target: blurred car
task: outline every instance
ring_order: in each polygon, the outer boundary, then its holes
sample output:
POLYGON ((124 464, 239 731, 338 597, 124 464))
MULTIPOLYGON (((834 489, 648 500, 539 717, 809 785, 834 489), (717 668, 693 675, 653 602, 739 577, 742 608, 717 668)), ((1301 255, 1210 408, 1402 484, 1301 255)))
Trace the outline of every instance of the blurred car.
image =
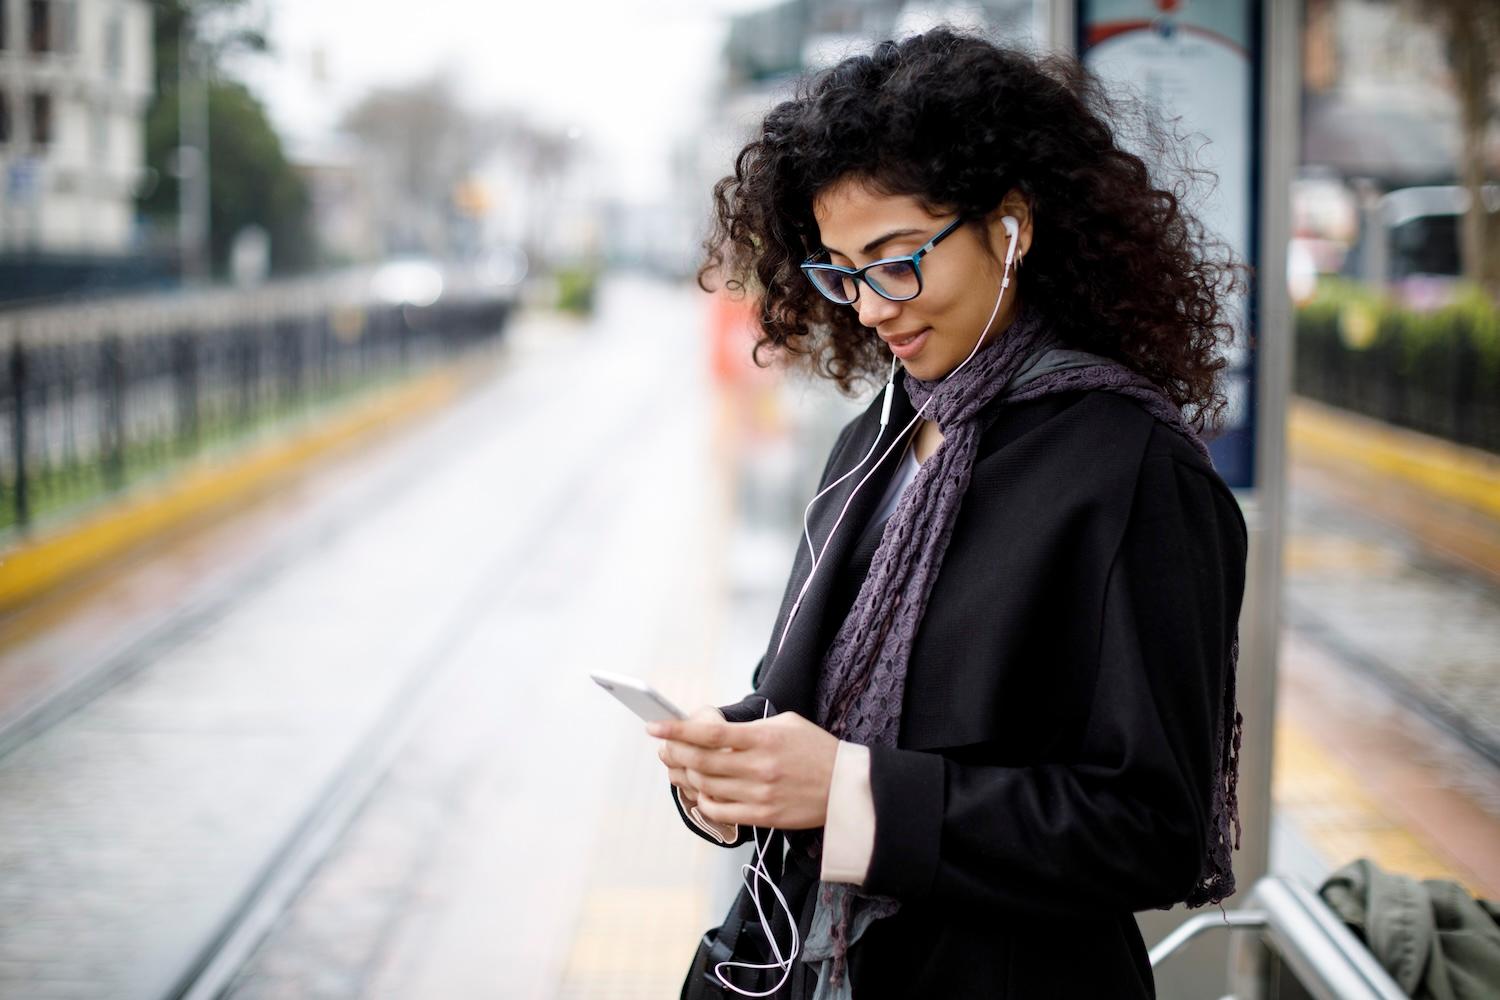
MULTIPOLYGON (((1416 308, 1435 308, 1450 300, 1463 274, 1460 247, 1462 218, 1469 208, 1469 191, 1457 185, 1436 185, 1395 189, 1380 196, 1366 216, 1366 226, 1344 269, 1346 275, 1387 286, 1398 299, 1416 308)), ((1483 187, 1485 210, 1492 214, 1500 210, 1500 184, 1483 187)))

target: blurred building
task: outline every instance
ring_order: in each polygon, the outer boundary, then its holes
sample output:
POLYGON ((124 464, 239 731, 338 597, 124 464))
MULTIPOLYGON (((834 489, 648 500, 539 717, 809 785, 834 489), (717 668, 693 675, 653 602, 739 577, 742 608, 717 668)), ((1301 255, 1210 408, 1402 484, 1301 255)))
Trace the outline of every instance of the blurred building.
MULTIPOLYGON (((1328 168, 1342 176, 1368 178, 1382 189, 1455 182, 1461 137, 1457 99, 1445 53, 1445 42, 1437 23, 1417 16, 1416 7, 1386 0, 1307 0, 1304 42, 1304 101, 1302 155, 1304 163, 1328 168)), ((1500 146, 1490 145, 1490 166, 1500 168, 1500 146)))
MULTIPOLYGON (((1397 0, 1306 0, 1303 60, 1303 94, 1300 177, 1293 191, 1294 235, 1291 263, 1299 298, 1310 297, 1319 276, 1337 274, 1386 286, 1411 304, 1441 304, 1460 272, 1459 225, 1469 200, 1459 183, 1463 130, 1459 98, 1441 18, 1414 3, 1397 0)), ((1492 124, 1481 139, 1486 177, 1500 175, 1500 133, 1492 124)))
POLYGON ((667 161, 670 181, 666 192, 657 198, 628 200, 615 199, 600 205, 602 228, 602 251, 612 265, 633 267, 668 278, 687 279, 696 272, 701 244, 705 235, 704 216, 708 188, 700 161, 700 134, 679 136, 671 148, 667 161))
POLYGON ((330 267, 374 260, 381 256, 383 249, 380 235, 378 198, 369 160, 358 144, 347 137, 335 134, 312 140, 300 140, 287 146, 288 159, 307 186, 312 226, 317 241, 319 266, 330 267))
POLYGON ((790 0, 734 18, 726 47, 727 85, 732 92, 792 77, 803 71, 829 64, 880 39, 919 32, 940 23, 983 30, 1025 42, 1038 40, 1048 4, 1031 0, 807 0, 790 0))
POLYGON ((152 8, 146 0, 0 0, 0 257, 74 259, 124 257, 130 252, 135 225, 135 194, 145 169, 144 120, 153 87, 152 8))

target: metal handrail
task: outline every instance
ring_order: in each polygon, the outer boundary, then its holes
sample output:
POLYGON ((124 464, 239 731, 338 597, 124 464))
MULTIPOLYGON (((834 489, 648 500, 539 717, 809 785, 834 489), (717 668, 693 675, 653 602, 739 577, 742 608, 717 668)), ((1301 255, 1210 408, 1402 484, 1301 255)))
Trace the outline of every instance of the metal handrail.
MULTIPOLYGON (((1255 947, 1280 959, 1306 991, 1317 1000, 1405 1000, 1406 995, 1366 948, 1321 899, 1300 884, 1279 876, 1267 876, 1254 883, 1247 908, 1219 914, 1201 914, 1183 923, 1148 952, 1153 970, 1194 938, 1214 928, 1258 930, 1255 947)), ((1253 985, 1254 996, 1269 996, 1266 982, 1253 985)), ((1262 974, 1269 974, 1272 962, 1254 963, 1262 974)))
POLYGON ((1245 928, 1260 928, 1266 926, 1269 917, 1262 910, 1231 910, 1221 914, 1200 914, 1182 923, 1150 950, 1148 954, 1150 965, 1155 968, 1193 939, 1208 931, 1218 928, 1238 929, 1245 928))
POLYGON ((1301 984, 1318 1000, 1406 1000, 1407 996, 1368 950, 1328 906, 1317 896, 1293 880, 1277 877, 1259 879, 1251 893, 1251 902, 1267 912, 1269 920, 1262 940, 1267 948, 1279 956, 1301 984))

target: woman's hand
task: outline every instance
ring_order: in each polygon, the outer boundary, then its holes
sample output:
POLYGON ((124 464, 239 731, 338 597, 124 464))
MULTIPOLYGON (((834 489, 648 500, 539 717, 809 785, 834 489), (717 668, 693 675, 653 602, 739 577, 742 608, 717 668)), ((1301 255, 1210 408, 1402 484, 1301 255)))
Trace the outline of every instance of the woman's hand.
MULTIPOLYGON (((665 743, 658 751, 658 755, 667 766, 669 781, 678 789, 680 798, 684 806, 690 807, 698 804, 698 790, 684 767, 674 765, 667 760, 665 743)), ((706 706, 695 711, 688 716, 688 721, 711 721, 724 722, 725 718, 720 710, 712 706, 706 706)))
POLYGON ((739 823, 783 830, 807 829, 825 826, 830 783, 839 740, 799 714, 788 712, 744 723, 728 723, 715 708, 698 709, 688 719, 648 724, 647 733, 664 738, 658 754, 686 802, 692 798, 704 818, 717 823, 739 823))

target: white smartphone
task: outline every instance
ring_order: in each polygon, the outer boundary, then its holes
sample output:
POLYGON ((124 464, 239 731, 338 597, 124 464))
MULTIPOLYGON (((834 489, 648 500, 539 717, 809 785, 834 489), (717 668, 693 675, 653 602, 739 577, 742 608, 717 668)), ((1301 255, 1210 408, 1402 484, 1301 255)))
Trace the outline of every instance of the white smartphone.
POLYGON ((663 721, 686 718, 686 714, 644 681, 627 676, 600 671, 591 672, 591 677, 646 722, 663 721))

